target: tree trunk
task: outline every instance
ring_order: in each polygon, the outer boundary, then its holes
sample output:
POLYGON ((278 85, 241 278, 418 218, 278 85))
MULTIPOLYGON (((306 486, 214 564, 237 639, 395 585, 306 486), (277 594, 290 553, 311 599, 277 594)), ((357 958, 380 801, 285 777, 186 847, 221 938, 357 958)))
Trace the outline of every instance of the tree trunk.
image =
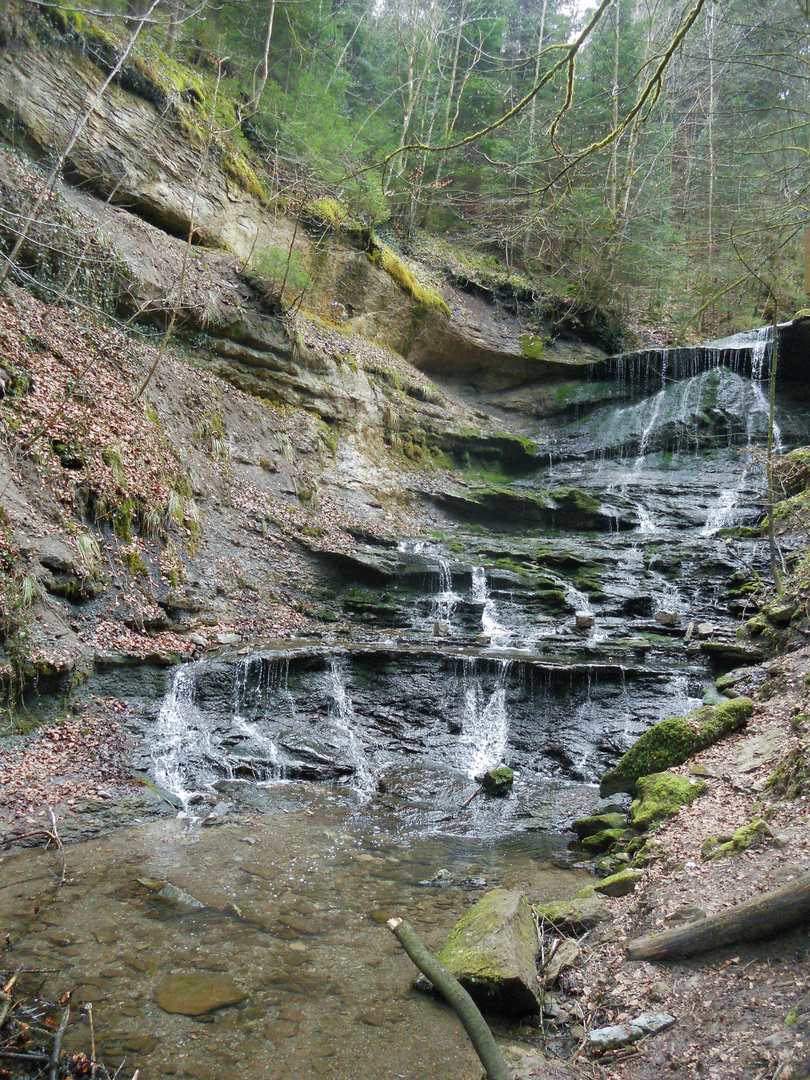
POLYGON ((789 884, 726 910, 669 931, 640 938, 630 943, 627 954, 631 960, 654 960, 693 955, 737 942, 756 940, 773 936, 801 925, 810 920, 810 873, 806 873, 789 884))

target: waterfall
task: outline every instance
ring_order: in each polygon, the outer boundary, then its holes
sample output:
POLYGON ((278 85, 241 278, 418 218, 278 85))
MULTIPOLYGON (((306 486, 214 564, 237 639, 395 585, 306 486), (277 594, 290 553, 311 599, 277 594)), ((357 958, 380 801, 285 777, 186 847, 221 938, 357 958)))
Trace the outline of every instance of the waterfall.
POLYGON ((751 376, 753 380, 762 380, 766 358, 769 356, 769 346, 773 337, 772 327, 768 326, 755 331, 756 336, 751 347, 751 376))
POLYGON ((501 660, 498 665, 494 688, 488 694, 484 688, 481 675, 477 670, 475 661, 465 660, 463 671, 463 708, 462 731, 458 746, 460 768, 472 778, 503 763, 509 735, 509 718, 507 710, 508 677, 512 661, 501 660))
POLYGON ((239 660, 236 666, 233 701, 233 729, 249 738, 262 754, 262 766, 258 770, 265 774, 269 771, 273 778, 283 778, 284 770, 277 745, 273 739, 263 733, 255 719, 251 719, 250 713, 262 717, 266 711, 270 694, 286 688, 289 670, 289 659, 283 661, 283 668, 279 663, 265 662, 261 656, 253 655, 239 660))
POLYGON ((328 688, 330 697, 329 716, 334 725, 346 736, 350 758, 355 770, 356 789, 366 802, 376 787, 376 781, 369 764, 363 744, 356 731, 357 720, 353 704, 349 695, 342 666, 336 658, 332 657, 330 661, 328 688))
POLYGON ((457 605, 460 599, 459 595, 453 591, 451 564, 449 560, 441 556, 436 556, 439 585, 438 591, 433 600, 434 609, 433 613, 436 619, 441 622, 450 623, 457 605))
POLYGON ((150 749, 156 783, 180 801, 185 811, 198 791, 193 784, 209 788, 222 771, 229 771, 226 756, 219 742, 208 729, 195 701, 196 693, 195 664, 180 666, 175 670, 170 691, 163 700, 152 737, 150 749))
POLYGON ((589 597, 583 592, 577 589, 572 584, 566 584, 565 589, 566 600, 574 608, 575 612, 588 613, 592 613, 592 609, 589 597))
POLYGON ((507 628, 503 626, 498 617, 496 602, 489 592, 485 568, 475 566, 472 570, 471 602, 482 605, 481 624, 482 633, 488 636, 491 645, 497 648, 505 646, 510 641, 510 634, 507 628))

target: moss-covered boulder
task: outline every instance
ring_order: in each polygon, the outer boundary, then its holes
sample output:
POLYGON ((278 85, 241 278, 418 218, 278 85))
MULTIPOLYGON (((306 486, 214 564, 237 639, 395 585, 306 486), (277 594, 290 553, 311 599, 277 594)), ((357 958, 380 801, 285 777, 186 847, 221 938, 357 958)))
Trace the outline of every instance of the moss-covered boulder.
POLYGON ((685 718, 672 718, 661 721, 644 733, 619 761, 615 767, 603 776, 600 785, 600 793, 603 798, 621 791, 637 794, 637 783, 640 778, 679 765, 698 752, 718 741, 726 735, 745 726, 753 710, 753 702, 748 698, 740 697, 717 706, 705 706, 685 718))
POLYGON ((589 887, 570 900, 560 901, 535 906, 535 913, 539 918, 547 921, 558 931, 565 934, 579 934, 593 928, 601 922, 609 918, 609 911, 605 899, 594 892, 593 888, 589 887))
POLYGON ((606 830, 623 828, 627 821, 623 814, 616 812, 610 812, 593 815, 573 821, 570 827, 580 841, 588 837, 606 830))
POLYGON ((650 775, 639 779, 636 786, 640 797, 632 803, 631 810, 633 825, 640 830, 644 830, 660 822, 677 815, 682 806, 688 805, 708 789, 704 781, 694 778, 681 777, 669 772, 663 772, 650 775))
POLYGON ((600 854, 608 851, 616 845, 622 843, 627 840, 633 835, 632 831, 625 828, 604 829, 585 838, 580 843, 585 850, 593 854, 600 854))
POLYGON ((482 1010, 513 1016, 521 1016, 538 1011, 536 968, 536 958, 539 946, 536 928, 531 908, 525 896, 520 892, 499 888, 486 893, 456 924, 438 954, 438 959, 461 982, 482 1010))
POLYGON ((615 897, 625 896, 634 891, 636 884, 643 874, 640 870, 627 868, 604 878, 594 886, 594 891, 604 896, 615 897))
POLYGON ((513 784, 514 776, 512 769, 506 766, 500 766, 500 767, 488 770, 481 778, 481 783, 486 794, 497 797, 503 797, 507 796, 511 789, 513 784))

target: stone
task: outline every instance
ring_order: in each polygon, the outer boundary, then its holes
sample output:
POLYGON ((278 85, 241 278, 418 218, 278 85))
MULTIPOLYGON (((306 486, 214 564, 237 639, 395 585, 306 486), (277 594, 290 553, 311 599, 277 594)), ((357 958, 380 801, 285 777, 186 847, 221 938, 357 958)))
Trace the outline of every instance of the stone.
POLYGON ((656 1034, 673 1026, 676 1022, 676 1018, 670 1014, 664 1013, 643 1013, 633 1018, 629 1022, 631 1026, 640 1028, 646 1034, 656 1034))
POLYGON ((280 1039, 295 1037, 299 1029, 297 1024, 293 1022, 285 1020, 281 1020, 265 1024, 261 1032, 268 1041, 276 1041, 280 1039))
POLYGON ((601 922, 609 918, 608 906, 604 898, 598 895, 590 887, 572 899, 535 906, 535 912, 539 918, 547 921, 556 930, 562 933, 577 934, 592 929, 601 922))
POLYGON ((208 972, 176 972, 165 976, 158 984, 154 992, 154 1000, 166 1012, 192 1016, 202 1015, 224 1007, 237 1004, 245 1000, 248 995, 238 987, 230 975, 222 973, 209 973, 208 972))
POLYGON ((587 851, 593 854, 600 854, 609 850, 616 845, 625 841, 633 835, 632 830, 622 828, 614 829, 604 830, 586 837, 581 842, 581 846, 587 851))
POLYGON ((517 891, 498 888, 486 893, 456 924, 438 954, 438 959, 461 982, 482 1010, 518 1017, 538 1011, 536 959, 539 946, 536 928, 531 908, 525 896, 517 891))
POLYGON ((594 891, 605 896, 616 897, 624 896, 634 891, 636 884, 643 875, 640 870, 630 869, 624 869, 603 879, 593 887, 594 891))
POLYGON ((486 794, 497 797, 505 797, 512 788, 514 777, 513 770, 505 766, 501 766, 497 768, 489 770, 483 774, 481 781, 483 787, 486 794))
POLYGON ((595 623, 595 618, 594 613, 579 611, 575 613, 575 624, 578 629, 592 629, 595 623))
POLYGON ((738 744, 735 759, 735 765, 736 771, 742 774, 756 771, 761 766, 774 760, 780 751, 781 734, 779 730, 769 729, 762 733, 744 740, 738 744))
POLYGON ((543 977, 546 985, 552 985, 563 971, 573 967, 581 951, 577 942, 572 939, 566 939, 561 941, 553 955, 543 969, 543 977))
POLYGON ((644 1033, 641 1028, 628 1025, 613 1025, 593 1030, 588 1033, 587 1037, 589 1049, 593 1052, 600 1053, 625 1046, 640 1039, 644 1033))
POLYGON ((234 645, 238 644, 243 640, 239 634, 225 632, 217 634, 216 639, 219 644, 226 645, 234 645))
POLYGON ((696 901, 679 906, 665 918, 668 924, 676 925, 691 922, 706 917, 706 912, 696 901))
POLYGON ((576 820, 572 822, 570 827, 580 840, 599 833, 605 830, 620 829, 626 826, 627 820, 625 814, 618 812, 605 812, 576 820))
POLYGON ((672 627, 680 625, 682 615, 678 612, 661 610, 655 613, 654 618, 659 625, 672 627))

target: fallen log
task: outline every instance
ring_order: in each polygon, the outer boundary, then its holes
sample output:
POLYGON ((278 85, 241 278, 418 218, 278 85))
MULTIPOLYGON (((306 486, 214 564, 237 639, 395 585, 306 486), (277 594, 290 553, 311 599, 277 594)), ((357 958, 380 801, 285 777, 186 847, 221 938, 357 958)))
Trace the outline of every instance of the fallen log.
POLYGON ((631 942, 628 948, 628 957, 633 960, 654 960, 693 955, 738 942, 768 938, 801 925, 810 920, 810 873, 806 873, 786 885, 755 897, 736 906, 665 932, 646 936, 631 942))

